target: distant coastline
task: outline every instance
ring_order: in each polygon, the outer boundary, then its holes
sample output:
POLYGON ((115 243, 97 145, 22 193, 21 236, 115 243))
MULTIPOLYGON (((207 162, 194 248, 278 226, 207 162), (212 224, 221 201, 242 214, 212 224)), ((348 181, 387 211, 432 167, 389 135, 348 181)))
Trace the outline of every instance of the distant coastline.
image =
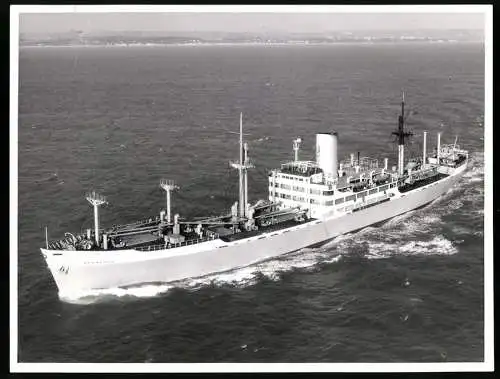
POLYGON ((321 42, 206 42, 192 43, 188 42, 178 43, 101 43, 82 44, 80 43, 64 44, 38 43, 27 43, 18 45, 22 47, 36 48, 49 47, 55 48, 60 47, 145 47, 172 47, 221 46, 324 46, 347 45, 366 45, 389 44, 448 44, 471 43, 481 43, 484 41, 470 41, 448 40, 396 40, 374 41, 365 40, 363 41, 343 41, 321 42))
POLYGON ((87 33, 76 29, 69 32, 52 34, 48 33, 20 33, 19 46, 229 46, 234 45, 269 46, 284 45, 322 45, 355 44, 402 43, 446 43, 469 42, 484 42, 484 31, 466 31, 462 30, 436 31, 369 31, 322 33, 266 33, 262 34, 248 33, 208 32, 174 33, 124 31, 118 32, 99 32, 87 33))

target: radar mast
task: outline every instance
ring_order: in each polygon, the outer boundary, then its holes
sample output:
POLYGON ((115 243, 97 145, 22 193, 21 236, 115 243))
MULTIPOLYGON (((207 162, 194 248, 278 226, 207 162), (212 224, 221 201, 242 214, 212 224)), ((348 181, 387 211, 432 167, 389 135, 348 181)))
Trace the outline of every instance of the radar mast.
POLYGON ((405 93, 403 90, 402 95, 401 110, 401 114, 398 118, 398 130, 391 133, 398 137, 398 173, 401 177, 404 172, 404 151, 405 137, 409 137, 413 135, 413 132, 404 132, 405 117, 404 113, 405 99, 405 93))

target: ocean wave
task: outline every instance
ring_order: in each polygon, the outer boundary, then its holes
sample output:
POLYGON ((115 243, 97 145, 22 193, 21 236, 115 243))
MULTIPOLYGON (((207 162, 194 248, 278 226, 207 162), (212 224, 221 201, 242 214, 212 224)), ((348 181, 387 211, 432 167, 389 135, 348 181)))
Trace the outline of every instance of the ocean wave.
POLYGON ((470 168, 464 172, 463 177, 467 182, 474 182, 484 180, 484 152, 474 152, 470 157, 469 162, 470 168))
POLYGON ((447 239, 443 236, 439 235, 428 241, 411 241, 403 244, 391 242, 373 242, 369 244, 369 251, 365 258, 372 259, 389 258, 398 255, 410 256, 421 255, 452 255, 457 253, 457 250, 452 242, 447 239))
POLYGON ((335 263, 340 261, 343 257, 343 256, 344 255, 340 254, 330 259, 326 259, 322 261, 321 262, 321 263, 326 264, 335 263))
POLYGON ((484 179, 479 177, 472 177, 469 179, 469 183, 480 182, 484 181, 484 179))
POLYGON ((269 280, 276 281, 280 280, 282 273, 297 270, 306 271, 317 268, 319 264, 329 264, 337 262, 342 259, 342 255, 336 255, 326 254, 320 249, 307 249, 306 253, 304 249, 290 255, 286 255, 256 264, 222 273, 217 273, 194 279, 188 279, 179 283, 183 288, 197 288, 212 284, 223 286, 224 285, 233 285, 239 287, 244 287, 255 284, 263 277, 269 280))
POLYGON ((441 212, 431 208, 429 211, 431 213, 426 213, 415 215, 401 224, 401 230, 394 230, 394 232, 398 234, 398 238, 402 233, 408 235, 412 235, 418 232, 425 232, 435 230, 437 226, 443 223, 441 212))
POLYGON ((116 287, 114 288, 72 292, 59 292, 60 299, 66 302, 84 305, 85 304, 89 304, 109 298, 120 298, 125 297, 146 298, 156 296, 166 292, 174 287, 173 285, 161 284, 147 284, 147 285, 125 288, 116 287))
MULTIPOLYGON (((352 238, 352 234, 343 234, 336 237, 332 240, 328 242, 321 246, 322 249, 327 249, 331 247, 336 246, 343 241, 348 240, 352 238)), ((360 230, 359 233, 363 231, 364 230, 360 230)))
POLYGON ((256 284, 262 277, 274 281, 280 280, 282 273, 297 270, 306 271, 317 268, 319 264, 331 264, 340 261, 343 255, 332 255, 324 252, 324 249, 310 249, 306 248, 293 253, 249 266, 247 266, 224 272, 211 274, 202 277, 186 279, 166 284, 147 284, 126 288, 115 288, 67 293, 59 293, 60 300, 67 302, 84 305, 106 300, 106 299, 130 297, 141 298, 155 297, 175 288, 190 290, 197 290, 210 285, 221 286, 230 285, 242 288, 256 284))
POLYGON ((453 211, 462 208, 464 204, 463 203, 462 201, 458 199, 455 199, 447 203, 447 209, 453 211))
POLYGON ((406 220, 415 214, 415 212, 417 211, 413 210, 397 216, 396 216, 392 218, 383 225, 383 227, 387 228, 389 227, 393 227, 401 224, 402 221, 406 220))
POLYGON ((453 234, 460 235, 469 235, 474 233, 474 231, 473 226, 469 225, 467 226, 463 226, 453 225, 452 228, 453 234))

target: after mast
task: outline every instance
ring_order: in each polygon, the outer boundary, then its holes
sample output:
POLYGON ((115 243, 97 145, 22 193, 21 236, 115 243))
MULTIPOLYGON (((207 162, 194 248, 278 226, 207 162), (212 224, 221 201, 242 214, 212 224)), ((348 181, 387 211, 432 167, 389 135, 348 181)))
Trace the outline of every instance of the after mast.
POLYGON ((413 135, 413 133, 404 131, 405 115, 404 116, 405 95, 404 90, 402 94, 401 110, 401 114, 398 119, 398 130, 391 134, 398 136, 398 173, 401 177, 404 172, 404 151, 405 137, 409 137, 413 135))

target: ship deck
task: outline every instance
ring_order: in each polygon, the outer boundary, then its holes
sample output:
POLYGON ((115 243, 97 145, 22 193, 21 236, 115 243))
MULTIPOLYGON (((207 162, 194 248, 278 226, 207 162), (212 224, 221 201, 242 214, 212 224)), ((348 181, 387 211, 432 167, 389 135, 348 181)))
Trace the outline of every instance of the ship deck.
POLYGON ((309 219, 306 221, 300 221, 290 220, 278 223, 278 224, 261 227, 257 230, 249 231, 244 231, 232 234, 229 234, 218 237, 225 242, 230 242, 252 237, 262 234, 280 230, 288 228, 308 222, 315 219, 309 219))
POLYGON ((398 188, 400 192, 405 193, 407 192, 424 186, 438 181, 448 176, 450 176, 446 174, 438 173, 436 175, 418 180, 412 183, 406 183, 402 185, 398 188))
MULTIPOLYGON (((158 216, 123 225, 114 225, 110 228, 100 230, 101 242, 98 246, 94 241, 94 236, 81 233, 74 236, 68 233, 65 239, 51 242, 47 248, 51 250, 76 250, 80 251, 93 250, 118 250, 133 249, 141 251, 168 249, 197 244, 216 239, 228 242, 236 241, 271 232, 286 229, 315 219, 302 219, 295 217, 296 213, 274 210, 260 215, 258 211, 254 219, 258 224, 258 230, 246 230, 242 227, 245 220, 232 217, 218 217, 201 220, 185 221, 178 222, 183 226, 182 235, 177 234, 172 237, 172 224, 164 222, 158 216), (103 235, 109 238, 107 246, 103 246, 102 239, 103 235), (267 222, 260 222, 261 217, 266 218, 267 222), (167 234, 166 227, 170 230, 167 234), (266 224, 270 219, 270 225, 266 224)), ((411 176, 406 175, 398 179, 398 190, 403 194, 419 188, 439 181, 449 176, 448 172, 437 172, 438 165, 422 171, 415 171, 411 176)), ((466 163, 467 157, 460 156, 453 162, 455 167, 466 163)), ((361 181, 349 184, 355 193, 358 185, 362 185, 361 181)), ((377 205, 382 201, 364 205, 355 211, 377 205)), ((270 204, 256 205, 256 210, 265 209, 270 204)), ((380 178, 383 181, 390 181, 392 176, 388 175, 380 178)), ((446 167, 444 164, 439 167, 446 167)))

